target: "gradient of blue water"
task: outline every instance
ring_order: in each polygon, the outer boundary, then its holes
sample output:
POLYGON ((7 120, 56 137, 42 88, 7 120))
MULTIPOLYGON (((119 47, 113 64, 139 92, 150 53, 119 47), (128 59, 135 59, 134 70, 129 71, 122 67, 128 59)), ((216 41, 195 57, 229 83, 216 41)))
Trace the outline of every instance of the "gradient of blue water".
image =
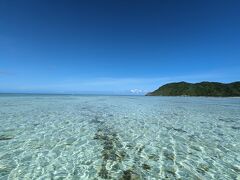
POLYGON ((169 97, 116 96, 84 96, 62 95, 0 95, 0 179, 108 179, 135 179, 240 179, 240 98, 169 97))

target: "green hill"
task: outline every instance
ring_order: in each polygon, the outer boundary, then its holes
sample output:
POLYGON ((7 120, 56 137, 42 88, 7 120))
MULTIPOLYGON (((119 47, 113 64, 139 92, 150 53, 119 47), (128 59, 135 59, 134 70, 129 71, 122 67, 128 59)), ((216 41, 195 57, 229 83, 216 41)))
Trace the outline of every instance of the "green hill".
POLYGON ((145 95, 150 96, 210 96, 223 97, 227 97, 240 96, 240 81, 236 82, 235 82, 227 84, 223 83, 215 82, 208 82, 192 83, 182 82, 172 83, 166 84, 160 87, 156 90, 145 95))

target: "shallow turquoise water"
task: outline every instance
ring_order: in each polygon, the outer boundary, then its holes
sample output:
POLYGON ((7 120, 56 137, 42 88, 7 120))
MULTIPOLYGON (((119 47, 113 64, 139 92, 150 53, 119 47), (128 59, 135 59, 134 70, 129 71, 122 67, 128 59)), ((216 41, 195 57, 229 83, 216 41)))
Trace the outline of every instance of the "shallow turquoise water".
POLYGON ((41 95, 0 95, 0 179, 131 179, 240 179, 240 98, 204 98, 182 97, 149 97, 127 96, 101 96, 41 95))

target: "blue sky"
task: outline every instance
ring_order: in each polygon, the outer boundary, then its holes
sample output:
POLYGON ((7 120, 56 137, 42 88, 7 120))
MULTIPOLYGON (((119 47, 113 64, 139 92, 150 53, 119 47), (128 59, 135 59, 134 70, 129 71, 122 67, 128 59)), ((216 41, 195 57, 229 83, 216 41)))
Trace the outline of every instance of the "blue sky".
POLYGON ((191 82, 206 81, 232 82, 240 80, 240 1, 224 0, 212 0, 186 1, 172 0, 166 1, 144 0, 104 0, 100 1, 46 0, 36 1, 20 0, 0 0, 0 92, 39 92, 62 93, 114 93, 118 94, 142 91, 145 92, 153 90, 165 83, 177 81, 187 81, 191 82))

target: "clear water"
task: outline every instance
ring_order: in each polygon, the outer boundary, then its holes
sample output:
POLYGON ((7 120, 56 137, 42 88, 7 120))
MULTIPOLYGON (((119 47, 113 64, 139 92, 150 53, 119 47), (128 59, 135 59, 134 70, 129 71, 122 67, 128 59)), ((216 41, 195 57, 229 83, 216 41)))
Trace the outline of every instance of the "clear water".
POLYGON ((34 95, 30 96, 12 95, 0 95, 0 179, 123 179, 240 179, 240 98, 202 98, 180 97, 147 97, 125 96, 74 96, 66 95, 52 96, 34 95))

